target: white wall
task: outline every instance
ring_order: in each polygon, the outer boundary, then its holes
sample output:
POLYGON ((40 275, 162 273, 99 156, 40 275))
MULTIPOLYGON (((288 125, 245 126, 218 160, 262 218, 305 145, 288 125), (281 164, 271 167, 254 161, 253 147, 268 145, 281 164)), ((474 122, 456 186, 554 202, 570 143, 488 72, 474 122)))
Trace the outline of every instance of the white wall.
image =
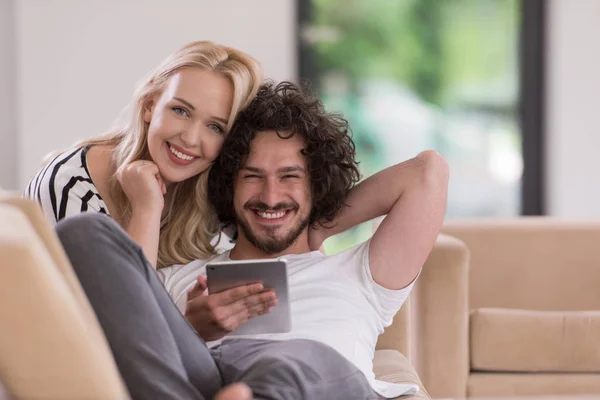
MULTIPOLYGON (((129 100, 136 82, 167 55, 186 43, 194 40, 207 39, 242 49, 262 62, 267 76, 277 80, 294 78, 296 74, 296 57, 295 32, 296 20, 294 0, 269 0, 251 1, 229 0, 83 0, 20 0, 15 2, 16 49, 18 54, 17 99, 18 147, 18 188, 23 188, 38 169, 40 161, 47 152, 65 147, 80 139, 98 134, 106 130, 129 100)), ((5 49, 0 47, 0 59, 4 55, 5 49)))
MULTIPOLYGON (((262 61, 268 76, 277 80, 296 77, 295 40, 295 0, 172 0, 82 0, 0 0, 0 186, 20 190, 38 168, 41 158, 49 151, 67 146, 79 139, 97 134, 107 128, 128 100, 136 81, 167 54, 188 41, 199 39, 210 39, 243 49, 262 61)), ((600 35, 600 0, 550 0, 548 4, 546 130, 546 181, 548 210, 551 215, 573 218, 600 217, 600 164, 597 160, 600 155, 600 46, 597 39, 600 35)))
POLYGON ((546 139, 546 195, 549 214, 567 218, 600 218, 600 22, 600 0, 550 0, 547 33, 548 52, 547 56, 546 139))
POLYGON ((16 51, 14 17, 14 0, 0 0, 0 186, 14 190, 17 186, 17 176, 16 172, 17 164, 17 119, 15 114, 16 110, 16 51))

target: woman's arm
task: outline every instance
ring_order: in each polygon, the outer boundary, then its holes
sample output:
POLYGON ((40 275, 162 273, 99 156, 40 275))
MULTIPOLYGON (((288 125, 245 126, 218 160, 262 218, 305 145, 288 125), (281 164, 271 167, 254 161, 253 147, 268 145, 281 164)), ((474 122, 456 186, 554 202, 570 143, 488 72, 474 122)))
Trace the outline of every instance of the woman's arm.
POLYGON ((129 223, 127 224, 126 231, 131 238, 141 247, 146 257, 152 266, 156 269, 157 264, 159 241, 161 212, 154 212, 150 210, 132 213, 129 223))
POLYGON ((164 196, 166 192, 166 187, 159 174, 158 167, 153 162, 145 160, 136 160, 118 171, 117 177, 131 205, 132 215, 126 223, 125 229, 130 236, 143 250, 146 257, 155 269, 157 265, 160 228, 160 222, 164 205, 164 196))

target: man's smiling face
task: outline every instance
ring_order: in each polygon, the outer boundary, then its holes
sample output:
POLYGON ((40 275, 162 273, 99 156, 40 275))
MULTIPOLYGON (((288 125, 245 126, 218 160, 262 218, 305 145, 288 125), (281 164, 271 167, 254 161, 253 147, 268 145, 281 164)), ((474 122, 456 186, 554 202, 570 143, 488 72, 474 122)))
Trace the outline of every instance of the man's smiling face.
POLYGON ((305 158, 302 153, 304 142, 301 135, 296 134, 286 139, 280 138, 275 131, 257 132, 250 145, 250 150, 246 161, 235 180, 234 191, 234 205, 239 228, 240 241, 245 239, 257 248, 267 254, 277 254, 294 245, 302 234, 306 237, 302 240, 307 240, 307 231, 311 210, 310 178, 308 174, 305 158))

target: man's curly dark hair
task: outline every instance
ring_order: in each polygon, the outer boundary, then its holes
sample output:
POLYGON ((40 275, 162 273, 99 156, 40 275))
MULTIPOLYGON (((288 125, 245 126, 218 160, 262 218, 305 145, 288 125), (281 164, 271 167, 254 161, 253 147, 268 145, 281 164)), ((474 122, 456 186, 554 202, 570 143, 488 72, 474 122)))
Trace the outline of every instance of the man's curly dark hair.
POLYGON ((305 145, 303 150, 311 183, 312 210, 308 223, 326 226, 335 218, 344 206, 348 192, 360 178, 358 164, 355 159, 355 146, 349 133, 348 122, 339 115, 327 113, 320 101, 291 82, 282 82, 276 85, 270 82, 264 84, 247 109, 241 112, 224 142, 222 150, 209 172, 208 185, 208 198, 221 222, 227 225, 237 223, 234 207, 234 182, 239 171, 246 161, 250 148, 250 144, 258 131, 276 131, 279 137, 285 139, 297 134, 303 137, 305 145))

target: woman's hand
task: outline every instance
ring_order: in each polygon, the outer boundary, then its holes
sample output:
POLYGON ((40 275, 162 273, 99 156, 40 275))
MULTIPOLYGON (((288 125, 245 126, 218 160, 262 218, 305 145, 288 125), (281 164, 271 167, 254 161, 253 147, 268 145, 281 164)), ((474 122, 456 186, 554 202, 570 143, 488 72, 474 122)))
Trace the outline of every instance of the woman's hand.
POLYGON ((123 221, 126 230, 133 240, 141 246, 146 257, 153 267, 157 266, 160 226, 160 222, 164 205, 164 196, 166 192, 166 186, 159 173, 159 169, 153 162, 145 160, 136 160, 118 171, 117 178, 130 203, 132 212, 128 221, 123 221))
POLYGON ((117 178, 131 205, 132 210, 132 214, 161 214, 164 206, 164 196, 166 193, 166 186, 159 173, 158 166, 152 162, 147 160, 136 160, 118 171, 117 178))

